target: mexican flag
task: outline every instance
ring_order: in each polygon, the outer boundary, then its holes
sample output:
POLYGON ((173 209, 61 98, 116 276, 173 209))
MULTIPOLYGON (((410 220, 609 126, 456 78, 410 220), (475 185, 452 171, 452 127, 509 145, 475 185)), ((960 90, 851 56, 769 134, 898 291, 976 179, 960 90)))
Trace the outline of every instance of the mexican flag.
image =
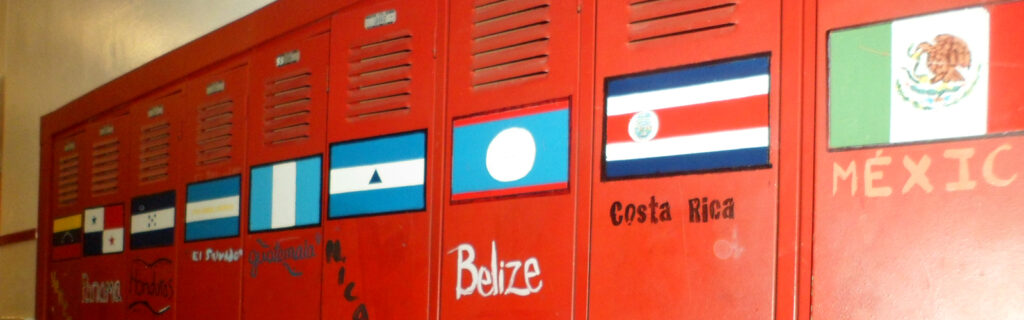
POLYGON ((1009 82, 1017 82, 1013 73, 1022 72, 1021 68, 998 63, 1003 60, 1018 61, 1024 57, 1022 50, 1014 48, 1021 27, 1016 25, 1024 15, 1024 6, 1017 4, 960 9, 831 31, 828 35, 828 90, 829 148, 843 148, 973 137, 1024 129, 1024 118, 1012 103, 1012 95, 1021 96, 1011 85, 995 83, 1004 78, 1009 82))

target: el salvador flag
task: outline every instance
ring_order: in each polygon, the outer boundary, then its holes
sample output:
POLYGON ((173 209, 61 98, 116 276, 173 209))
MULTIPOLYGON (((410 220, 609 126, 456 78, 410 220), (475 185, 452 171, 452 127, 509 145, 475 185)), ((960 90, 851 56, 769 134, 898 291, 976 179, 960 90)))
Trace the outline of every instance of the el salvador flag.
POLYGON ((425 132, 421 131, 335 144, 331 148, 331 167, 329 181, 329 216, 333 218, 402 211, 421 210, 425 208, 425 132))
POLYGON ((568 187, 569 135, 569 107, 567 99, 534 106, 455 120, 453 132, 452 187, 452 200, 457 201, 564 189, 568 187))
POLYGON ((137 197, 132 200, 131 232, 131 249, 138 249, 173 245, 175 212, 175 194, 173 190, 157 194, 137 197))
POLYGON ((249 227, 250 231, 263 231, 319 224, 320 215, 321 173, 321 156, 305 158, 256 167, 251 170, 250 195, 250 218, 249 227))
POLYGON ((239 232, 240 177, 235 176, 196 183, 188 186, 187 193, 185 236, 186 241, 210 239, 237 236, 239 232))

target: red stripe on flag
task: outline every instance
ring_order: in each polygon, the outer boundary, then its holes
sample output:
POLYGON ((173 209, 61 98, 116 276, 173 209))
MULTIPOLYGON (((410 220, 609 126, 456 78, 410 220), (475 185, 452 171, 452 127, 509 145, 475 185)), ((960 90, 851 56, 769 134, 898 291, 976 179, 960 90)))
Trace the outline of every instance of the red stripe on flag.
POLYGON ((507 195, 520 194, 539 192, 564 189, 568 187, 568 182, 559 182, 555 183, 527 186, 510 188, 495 190, 461 193, 452 195, 452 200, 456 201, 481 198, 487 198, 503 196, 507 195))
POLYGON ((53 260, 59 260, 71 258, 81 257, 83 253, 83 247, 81 243, 78 243, 70 245, 65 245, 53 246, 51 252, 53 260))
POLYGON ((124 226, 124 221, 123 206, 119 205, 115 205, 113 206, 109 206, 104 208, 104 229, 117 228, 124 226))
POLYGON ((990 14, 990 45, 988 115, 988 133, 995 133, 1024 130, 1024 93, 1019 84, 1020 75, 1024 73, 1024 64, 1019 63, 1024 56, 1024 46, 1019 42, 1024 31, 1024 2, 1017 2, 988 7, 990 14))
MULTIPOLYGON (((762 127, 768 125, 768 95, 760 95, 737 99, 713 102, 702 104, 654 110, 659 120, 659 129, 654 139, 747 128, 762 127)), ((607 117, 607 143, 624 142, 633 142, 629 135, 628 126, 633 113, 607 117)))
POLYGON ((515 109, 487 114, 459 119, 454 121, 454 126, 457 127, 493 121, 516 117, 518 117, 547 112, 559 110, 568 108, 568 100, 561 100, 545 103, 533 106, 515 109))

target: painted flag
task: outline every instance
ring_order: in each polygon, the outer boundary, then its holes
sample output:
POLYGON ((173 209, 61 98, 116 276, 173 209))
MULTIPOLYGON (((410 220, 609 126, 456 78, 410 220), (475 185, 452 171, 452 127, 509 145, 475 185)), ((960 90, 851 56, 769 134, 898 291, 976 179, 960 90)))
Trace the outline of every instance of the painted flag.
POLYGON ((189 241, 220 238, 237 236, 239 232, 240 192, 241 185, 239 176, 234 176, 191 184, 187 188, 187 198, 185 224, 185 240, 189 241))
POLYGON ((250 231, 261 231, 281 229, 319 224, 320 215, 321 187, 321 156, 315 156, 302 159, 287 161, 274 164, 255 167, 251 170, 250 195, 250 217, 249 227, 250 231))
POLYGON ((829 148, 842 148, 974 137, 1024 129, 1024 113, 1018 110, 1020 98, 1024 97, 1011 83, 1017 83, 1022 69, 1016 61, 1024 51, 1019 48, 1019 16, 1024 10, 1024 5, 1014 4, 961 9, 834 31, 829 34, 829 148))
POLYGON ((566 189, 568 184, 569 140, 569 105, 567 99, 538 105, 454 120, 452 166, 452 201, 464 200, 566 189))
POLYGON ((82 213, 53 219, 52 259, 56 260, 61 260, 71 258, 80 257, 82 253, 82 213))
POLYGON ((131 233, 131 249, 140 249, 173 245, 175 213, 175 193, 174 190, 146 196, 137 197, 132 200, 131 233))
POLYGON ((91 208, 85 211, 85 238, 84 251, 85 255, 97 255, 122 252, 124 248, 123 244, 124 236, 124 210, 121 204, 91 208))
POLYGON ((769 165, 769 124, 770 56, 761 55, 651 73, 627 76, 609 80, 606 88, 606 139, 604 149, 604 172, 606 178, 620 178, 650 175, 675 174, 724 169, 757 167, 769 165))
POLYGON ((336 144, 331 147, 329 186, 329 215, 331 218, 402 211, 422 210, 425 206, 425 178, 426 162, 425 158, 426 140, 425 132, 419 131, 336 144))

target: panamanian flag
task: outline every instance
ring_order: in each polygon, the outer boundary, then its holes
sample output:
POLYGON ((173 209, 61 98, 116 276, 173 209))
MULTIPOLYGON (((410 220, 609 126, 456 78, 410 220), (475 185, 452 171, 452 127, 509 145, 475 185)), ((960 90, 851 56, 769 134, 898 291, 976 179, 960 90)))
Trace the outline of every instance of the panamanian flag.
POLYGON ((569 100, 559 100, 538 105, 454 120, 453 139, 451 192, 453 201, 504 196, 566 189, 568 185, 569 141, 569 100))
POLYGON ((239 235, 240 190, 241 184, 239 175, 195 183, 187 186, 187 199, 185 217, 185 240, 190 241, 230 237, 239 235))
POLYGON ((421 210, 425 208, 425 172, 426 168, 425 151, 426 135, 424 131, 418 131, 336 144, 331 147, 329 186, 329 214, 331 218, 404 211, 421 210))
POLYGON ((829 148, 851 148, 906 143, 921 143, 952 139, 962 139, 1024 130, 1024 112, 1021 108, 1020 58, 1024 53, 1024 46, 1020 45, 1020 18, 1024 12, 1024 2, 1011 2, 994 5, 964 8, 836 30, 828 33, 828 85, 829 148))
POLYGON ((130 239, 131 249, 138 249, 167 246, 173 245, 175 216, 175 190, 146 196, 137 197, 132 200, 131 233, 130 239))
POLYGON ((263 231, 305 226, 319 224, 321 209, 321 156, 314 156, 301 159, 287 161, 252 168, 250 186, 250 215, 249 227, 250 231, 263 231))
POLYGON ((606 112, 606 140, 604 148, 604 172, 606 178, 619 178, 765 166, 769 164, 769 55, 760 55, 613 79, 607 81, 606 112))
POLYGON ((52 244, 52 251, 51 255, 54 260, 60 260, 79 257, 82 255, 82 214, 76 214, 53 219, 52 232, 53 237, 52 244))
POLYGON ((101 207, 90 208, 85 211, 85 224, 84 229, 85 233, 84 250, 85 255, 97 255, 122 252, 124 248, 124 212, 123 205, 118 204, 101 207))

